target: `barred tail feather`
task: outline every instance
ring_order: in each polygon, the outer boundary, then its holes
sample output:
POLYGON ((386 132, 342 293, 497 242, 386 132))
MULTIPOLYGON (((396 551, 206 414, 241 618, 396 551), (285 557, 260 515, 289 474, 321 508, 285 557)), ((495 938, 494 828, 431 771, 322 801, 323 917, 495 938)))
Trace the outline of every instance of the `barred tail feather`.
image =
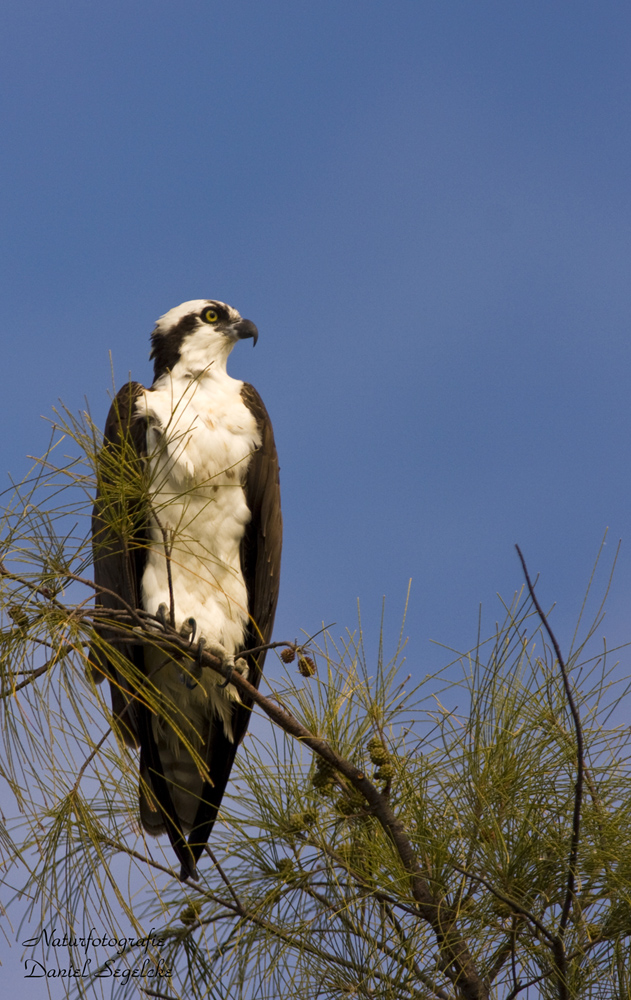
MULTIPOLYGON (((194 826, 204 786, 204 780, 200 775, 198 767, 191 755, 181 744, 175 752, 164 741, 158 741, 158 748, 164 776, 166 780, 172 803, 182 831, 188 834, 194 826)), ((145 765, 141 770, 140 793, 140 818, 145 831, 155 836, 165 832, 165 826, 163 816, 151 787, 150 775, 145 765)))

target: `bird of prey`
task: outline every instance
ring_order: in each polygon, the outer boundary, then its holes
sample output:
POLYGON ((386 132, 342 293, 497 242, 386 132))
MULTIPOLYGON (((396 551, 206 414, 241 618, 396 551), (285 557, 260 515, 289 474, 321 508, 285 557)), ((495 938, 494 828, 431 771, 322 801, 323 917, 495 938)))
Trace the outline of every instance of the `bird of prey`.
POLYGON ((101 614, 89 657, 95 680, 109 679, 116 727, 128 745, 140 747, 140 817, 143 829, 154 836, 167 832, 181 865, 181 878, 197 877, 196 864, 208 840, 230 773, 236 750, 247 729, 251 707, 219 673, 201 666, 199 651, 204 648, 220 658, 228 675, 233 667, 258 686, 265 652, 241 657, 243 651, 269 643, 277 604, 282 533, 278 461, 270 418, 255 388, 227 375, 227 359, 238 339, 258 339, 257 327, 231 307, 216 300, 192 300, 175 307, 159 319, 151 336, 154 381, 150 389, 131 381, 116 394, 107 419, 99 462, 92 529, 96 602, 101 614), (142 615, 163 636, 157 621, 170 624, 191 642, 191 657, 168 655, 150 640, 139 644, 136 631, 123 638, 110 627, 120 611, 142 615))

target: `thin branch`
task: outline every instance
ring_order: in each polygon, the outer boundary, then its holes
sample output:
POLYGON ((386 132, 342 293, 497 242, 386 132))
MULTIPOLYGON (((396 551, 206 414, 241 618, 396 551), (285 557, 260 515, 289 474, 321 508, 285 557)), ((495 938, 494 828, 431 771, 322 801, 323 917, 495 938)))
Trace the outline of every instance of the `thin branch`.
POLYGON ((533 923, 533 924, 548 941, 553 945, 556 939, 554 935, 549 932, 538 918, 527 909, 495 888, 488 880, 461 867, 452 861, 451 866, 466 877, 478 882, 486 887, 494 896, 517 912, 521 914, 533 923))
POLYGON ((303 834, 297 836, 300 841, 322 851, 344 870, 364 891, 368 891, 377 900, 397 908, 414 917, 418 917, 418 911, 413 907, 379 890, 375 889, 373 885, 359 873, 350 867, 347 861, 324 841, 320 842, 308 835, 303 834))
MULTIPOLYGON (((85 585, 95 591, 97 595, 107 595, 115 599, 117 605, 122 605, 123 608, 135 623, 136 627, 143 627, 143 623, 140 617, 147 617, 159 621, 158 619, 141 609, 136 608, 129 604, 116 592, 102 585, 97 585, 94 581, 69 572, 65 576, 69 580, 85 585)), ((101 613, 110 614, 115 614, 121 609, 117 607, 106 609, 97 605, 96 607, 85 609, 83 615, 87 617, 97 616, 101 613)))
POLYGON ((520 984, 517 974, 516 947, 517 941, 517 921, 514 915, 512 919, 511 936, 511 967, 515 991, 519 988, 520 984))
POLYGON ((0 559, 0 576, 4 577, 20 584, 24 586, 32 592, 42 597, 56 606, 59 610, 66 610, 63 604, 57 600, 53 592, 48 587, 39 587, 23 577, 8 571, 0 559))
POLYGON ((242 908, 242 904, 228 877, 219 863, 208 843, 205 843, 205 851, 210 858, 224 883, 228 889, 237 905, 242 908))
POLYGON ((498 946, 487 968, 484 972, 484 978, 492 985, 514 949, 513 935, 511 930, 509 937, 498 946))
POLYGON ((76 780, 70 793, 70 795, 74 794, 77 790, 80 783, 81 779, 87 768, 105 742, 112 730, 109 726, 107 731, 95 746, 84 762, 79 771, 76 780))
POLYGON ((40 667, 33 670, 26 679, 15 685, 13 685, 9 688, 3 688, 0 692, 0 698, 11 697, 20 690, 27 686, 40 676, 46 673, 59 662, 76 649, 76 646, 72 644, 67 644, 59 648, 58 652, 40 667))
POLYGON ((281 647, 291 648, 295 647, 295 643, 287 641, 277 641, 245 649, 240 651, 238 655, 242 656, 251 655, 281 647))
POLYGON ((532 601, 552 643, 562 675, 566 696, 574 723, 577 747, 577 774, 575 790, 571 845, 568 867, 567 889, 559 925, 560 937, 564 935, 575 890, 576 873, 579 841, 585 764, 584 755, 584 742, 581 721, 574 699, 563 657, 558 642, 538 601, 520 547, 516 546, 532 601))
POLYGON ((513 1000, 519 993, 528 988, 541 982, 548 977, 549 973, 545 973, 523 984, 518 983, 516 986, 506 998, 506 1000, 513 1000))

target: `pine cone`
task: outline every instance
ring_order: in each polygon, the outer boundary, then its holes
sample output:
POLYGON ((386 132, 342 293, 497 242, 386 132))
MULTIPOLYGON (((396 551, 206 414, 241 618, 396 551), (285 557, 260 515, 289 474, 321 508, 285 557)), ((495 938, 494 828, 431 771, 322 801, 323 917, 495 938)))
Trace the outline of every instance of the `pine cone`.
POLYGON ((196 923, 202 910, 201 904, 197 901, 192 901, 180 914, 180 921, 184 924, 188 926, 196 923))
POLYGON ((10 617, 18 627, 25 628, 29 625, 29 620, 28 616, 21 607, 20 605, 14 604, 8 606, 7 611, 10 617))
POLYGON ((387 763, 390 759, 390 755, 379 736, 375 735, 368 741, 367 748, 371 761, 376 765, 382 765, 387 763))
POLYGON ((314 660, 308 656, 300 656, 298 660, 298 667, 300 674, 304 677, 312 677, 316 672, 316 666, 314 660))
POLYGON ((387 781, 393 778, 394 772, 394 766, 390 763, 383 763, 375 773, 374 777, 379 780, 387 781))
POLYGON ((316 769, 311 779, 311 784, 315 789, 325 795, 333 789, 335 782, 335 770, 327 761, 322 758, 318 757, 316 761, 316 769))

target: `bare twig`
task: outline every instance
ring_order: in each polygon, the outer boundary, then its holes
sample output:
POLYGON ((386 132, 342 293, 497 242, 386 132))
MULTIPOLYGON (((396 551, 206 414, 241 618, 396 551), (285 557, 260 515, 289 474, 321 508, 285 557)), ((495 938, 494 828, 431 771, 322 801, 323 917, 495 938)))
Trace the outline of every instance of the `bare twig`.
POLYGON ((546 973, 524 983, 518 983, 508 996, 507 994, 506 1000, 513 1000, 522 991, 541 982, 549 975, 546 973))
POLYGON ((229 879, 223 870, 208 843, 205 846, 205 851, 211 859, 222 880, 228 889, 234 900, 240 908, 243 908, 240 900, 229 879))
POLYGON ((577 776, 576 780, 571 844, 568 868, 567 889, 559 925, 561 938, 566 928, 575 888, 578 849, 580 834, 581 812, 585 766, 583 733, 580 717, 576 706, 563 657, 556 638, 539 603, 529 576, 525 561, 519 546, 515 546, 521 562, 529 592, 540 619, 550 637, 562 675, 566 695, 574 723, 577 747, 577 776))
POLYGON ((84 762, 79 771, 77 777, 70 794, 74 794, 79 786, 82 777, 90 763, 94 758, 102 746, 112 730, 108 727, 107 731, 95 746, 84 762))
POLYGON ((577 774, 574 792, 574 806, 566 892, 559 923, 559 932, 554 941, 553 950, 559 974, 559 983, 561 1000, 565 1000, 568 995, 567 988, 567 958, 563 941, 575 892, 578 851, 580 832, 583 789, 585 765, 583 732, 580 718, 573 695, 565 663, 556 637, 536 596, 521 549, 516 544, 516 549, 520 560, 532 602, 553 646, 562 676, 565 693, 574 724, 577 748, 577 774))
POLYGON ((295 643, 287 641, 277 641, 253 647, 240 651, 239 655, 243 656, 256 654, 260 652, 282 647, 291 648, 295 647, 295 643))

